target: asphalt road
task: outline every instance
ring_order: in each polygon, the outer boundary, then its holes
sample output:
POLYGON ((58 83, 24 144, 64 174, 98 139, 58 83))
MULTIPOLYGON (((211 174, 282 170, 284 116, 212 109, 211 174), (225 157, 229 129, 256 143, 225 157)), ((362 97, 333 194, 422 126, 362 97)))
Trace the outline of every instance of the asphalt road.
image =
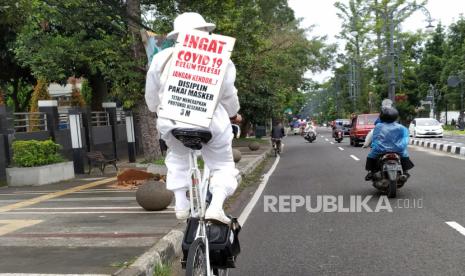
POLYGON ((416 166, 411 172, 412 176, 408 183, 398 193, 398 198, 387 201, 365 180, 364 164, 368 150, 349 146, 347 138, 341 144, 333 143, 328 130, 322 129, 315 144, 307 143, 302 137, 294 136, 286 138, 284 151, 277 169, 271 177, 260 199, 247 220, 240 235, 242 251, 232 275, 465 275, 465 235, 445 223, 453 221, 465 227, 465 201, 464 160, 414 147, 410 149, 411 157, 416 166), (392 212, 384 209, 379 212, 369 212, 362 207, 360 212, 352 208, 352 212, 309 212, 303 207, 297 207, 295 212, 289 212, 289 205, 283 205, 280 213, 270 208, 264 209, 265 197, 268 204, 271 198, 281 196, 286 203, 286 196, 311 196, 311 207, 316 207, 317 196, 335 197, 342 196, 344 206, 350 206, 349 200, 358 196, 364 198, 372 196, 367 205, 373 210, 379 202, 390 205, 392 212))

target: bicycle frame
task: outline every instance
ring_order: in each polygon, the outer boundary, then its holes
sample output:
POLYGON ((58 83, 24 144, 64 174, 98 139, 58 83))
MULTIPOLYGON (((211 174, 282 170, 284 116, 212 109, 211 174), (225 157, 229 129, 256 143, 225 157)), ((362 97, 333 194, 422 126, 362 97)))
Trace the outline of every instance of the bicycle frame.
POLYGON ((206 206, 206 201, 209 185, 210 171, 205 163, 204 168, 203 176, 198 166, 198 160, 197 162, 198 151, 191 150, 189 156, 190 172, 192 177, 192 183, 189 187, 189 193, 191 198, 190 202, 191 216, 194 217, 199 218, 199 222, 197 230, 195 239, 199 238, 203 239, 205 246, 205 250, 207 269, 207 275, 211 275, 211 271, 209 253, 209 244, 207 235, 205 218, 206 206))

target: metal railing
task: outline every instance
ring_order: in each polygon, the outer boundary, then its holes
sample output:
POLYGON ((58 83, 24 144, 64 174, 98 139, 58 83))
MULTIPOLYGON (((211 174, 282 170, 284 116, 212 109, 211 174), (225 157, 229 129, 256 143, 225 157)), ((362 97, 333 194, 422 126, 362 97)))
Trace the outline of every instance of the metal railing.
POLYGON ((93 111, 92 110, 91 115, 92 126, 106 126, 110 125, 109 116, 107 112, 101 111, 93 111))
POLYGON ((48 131, 47 120, 47 114, 42 112, 17 112, 13 114, 14 124, 14 128, 16 132, 25 132, 44 131, 48 131))

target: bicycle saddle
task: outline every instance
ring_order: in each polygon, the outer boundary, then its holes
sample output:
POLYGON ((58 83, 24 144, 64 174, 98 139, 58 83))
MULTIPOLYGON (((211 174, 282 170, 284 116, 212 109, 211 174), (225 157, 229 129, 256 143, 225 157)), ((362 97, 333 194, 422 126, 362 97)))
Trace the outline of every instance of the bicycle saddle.
POLYGON ((175 138, 182 142, 184 146, 194 150, 199 150, 202 148, 202 144, 206 144, 207 143, 211 140, 212 136, 211 132, 207 130, 188 128, 177 128, 172 130, 172 133, 175 138))

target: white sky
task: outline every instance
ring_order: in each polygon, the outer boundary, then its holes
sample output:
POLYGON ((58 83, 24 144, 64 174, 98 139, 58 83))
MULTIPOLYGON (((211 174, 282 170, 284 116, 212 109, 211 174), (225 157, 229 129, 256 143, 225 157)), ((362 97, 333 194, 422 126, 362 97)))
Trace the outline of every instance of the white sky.
MULTIPOLYGON (((307 27, 315 25, 312 35, 316 35, 320 36, 324 35, 328 35, 328 42, 333 43, 338 41, 335 37, 340 31, 341 21, 336 14, 337 10, 334 6, 335 0, 288 0, 289 6, 294 9, 296 18, 303 18, 302 27, 307 27)), ((444 26, 448 26, 458 18, 460 14, 465 14, 465 0, 429 0, 426 6, 434 20, 433 25, 441 21, 444 26)), ((428 24, 425 21, 426 18, 421 11, 417 11, 412 17, 406 20, 401 26, 403 31, 414 31, 422 28, 428 24)), ((331 72, 327 71, 318 74, 306 73, 306 76, 320 82, 331 76, 331 72)), ((348 0, 342 0, 343 2, 348 3, 348 0)), ((339 51, 342 51, 341 46, 339 51)))

